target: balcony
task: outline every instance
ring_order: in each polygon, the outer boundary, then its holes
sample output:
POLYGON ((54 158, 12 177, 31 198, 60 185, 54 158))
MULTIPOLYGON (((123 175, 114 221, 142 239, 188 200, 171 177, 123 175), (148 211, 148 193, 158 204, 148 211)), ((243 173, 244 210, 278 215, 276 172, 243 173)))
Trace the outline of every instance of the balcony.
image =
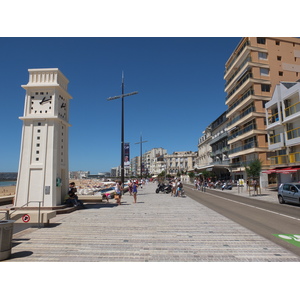
POLYGON ((246 83, 250 81, 251 78, 253 78, 253 74, 250 72, 244 75, 235 86, 233 90, 227 95, 225 104, 228 105, 229 105, 230 100, 232 100, 232 96, 243 86, 246 86, 246 83))
POLYGON ((288 155, 277 155, 279 156, 274 156, 270 157, 271 163, 271 165, 275 165, 288 164, 289 162, 289 160, 288 155))
POLYGON ((275 143, 280 143, 281 141, 281 135, 279 134, 275 135, 269 137, 270 139, 270 145, 277 144, 275 143))
POLYGON ((294 152, 296 153, 291 153, 288 155, 282 155, 274 156, 270 157, 271 163, 271 165, 285 165, 297 163, 300 163, 300 152, 294 152))
POLYGON ((296 138, 300 137, 300 127, 296 128, 291 130, 289 130, 286 132, 287 136, 287 140, 295 139, 296 138))
POLYGON ((251 88, 245 92, 241 97, 234 102, 234 104, 229 107, 226 114, 227 118, 234 113, 235 109, 242 106, 239 104, 243 103, 246 103, 245 106, 247 105, 247 101, 249 100, 251 95, 254 95, 254 90, 251 88))
POLYGON ((242 57, 245 57, 249 55, 250 51, 251 50, 246 47, 249 46, 250 46, 250 41, 246 41, 235 55, 235 56, 230 63, 231 64, 228 64, 224 73, 224 77, 227 77, 231 72, 234 68, 233 68, 238 62, 242 60, 242 57))
POLYGON ((258 145, 256 141, 251 141, 253 142, 250 142, 242 146, 231 149, 228 151, 228 155, 231 155, 236 153, 239 152, 253 148, 256 148, 258 145))
POLYGON ((251 112, 255 112, 255 107, 253 106, 249 107, 248 109, 244 111, 238 116, 233 119, 229 122, 228 121, 227 128, 228 128, 232 125, 239 121, 240 120, 245 116, 251 113, 251 112))
POLYGON ((238 131, 234 133, 230 136, 228 137, 228 141, 229 141, 236 138, 237 137, 244 134, 248 132, 256 129, 256 124, 251 124, 247 126, 241 130, 238 131))
POLYGON ((285 118, 287 118, 294 115, 298 117, 300 116, 300 102, 298 102, 290 106, 285 109, 285 118), (296 115, 294 114, 299 113, 296 115))
POLYGON ((289 162, 292 163, 300 163, 300 152, 295 152, 297 153, 290 153, 289 156, 289 162))
POLYGON ((251 57, 247 57, 238 68, 234 73, 227 81, 225 84, 225 92, 226 92, 231 89, 231 85, 238 81, 249 69, 249 64, 251 61, 251 57), (243 69, 244 69, 242 72, 240 71, 243 69), (238 73, 240 75, 237 77, 238 73), (245 66, 246 64, 246 68, 245 66))
POLYGON ((277 112, 268 117, 268 125, 270 125, 279 121, 279 113, 277 112))

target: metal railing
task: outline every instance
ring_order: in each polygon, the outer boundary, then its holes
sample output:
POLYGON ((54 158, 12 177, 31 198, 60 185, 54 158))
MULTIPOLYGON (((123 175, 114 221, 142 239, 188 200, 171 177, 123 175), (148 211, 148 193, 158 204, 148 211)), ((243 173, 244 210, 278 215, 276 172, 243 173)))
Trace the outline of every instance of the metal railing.
POLYGON ((285 109, 285 116, 287 117, 300 111, 300 102, 298 102, 286 108, 285 109))
POLYGON ((281 138, 280 134, 275 135, 271 136, 270 137, 270 143, 271 145, 274 144, 281 142, 281 138))
POLYGON ((41 228, 40 224, 41 222, 40 223, 41 209, 41 202, 43 201, 29 201, 29 202, 13 210, 14 211, 10 214, 10 210, 4 211, 0 211, 0 213, 5 213, 5 220, 10 220, 10 215, 12 214, 19 210, 27 205, 27 207, 29 203, 37 203, 35 202, 39 203, 38 210, 38 228, 41 228))
POLYGON ((279 121, 279 113, 277 112, 273 114, 269 117, 268 118, 268 123, 271 124, 275 123, 275 122, 279 121))
POLYGON ((300 127, 290 130, 287 131, 287 138, 288 140, 300 137, 300 127))

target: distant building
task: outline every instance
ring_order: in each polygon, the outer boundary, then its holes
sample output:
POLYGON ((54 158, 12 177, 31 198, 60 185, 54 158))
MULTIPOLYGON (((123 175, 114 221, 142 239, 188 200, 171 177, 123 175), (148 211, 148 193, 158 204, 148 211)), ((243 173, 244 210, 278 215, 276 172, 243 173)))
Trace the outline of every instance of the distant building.
POLYGON ((110 173, 111 177, 117 177, 117 169, 118 169, 116 166, 115 168, 111 168, 111 172, 110 173))
POLYGON ((212 160, 210 169, 215 173, 217 179, 222 180, 227 180, 231 179, 230 176, 230 161, 228 155, 228 150, 229 150, 227 138, 228 136, 227 128, 228 120, 226 116, 226 112, 223 112, 211 125, 211 138, 210 142, 211 150, 210 155, 212 160))
POLYGON ((197 152, 189 151, 182 151, 178 152, 173 152, 173 154, 170 154, 164 155, 164 158, 166 166, 166 174, 171 174, 169 175, 175 176, 179 173, 184 173, 189 171, 193 171, 195 167, 196 158, 197 156, 197 152))
POLYGON ((203 134, 198 140, 198 154, 196 160, 195 169, 199 170, 200 172, 204 170, 205 170, 211 166, 213 160, 211 156, 212 149, 211 145, 212 137, 211 135, 212 131, 211 123, 202 133, 203 134))
POLYGON ((81 179, 88 178, 90 174, 90 172, 88 171, 70 171, 69 174, 69 178, 72 179, 81 179))
POLYGON ((154 148, 149 151, 148 151, 143 155, 144 167, 144 172, 149 174, 156 175, 160 174, 164 169, 164 156, 167 155, 167 150, 163 148, 159 147, 161 148, 154 148))

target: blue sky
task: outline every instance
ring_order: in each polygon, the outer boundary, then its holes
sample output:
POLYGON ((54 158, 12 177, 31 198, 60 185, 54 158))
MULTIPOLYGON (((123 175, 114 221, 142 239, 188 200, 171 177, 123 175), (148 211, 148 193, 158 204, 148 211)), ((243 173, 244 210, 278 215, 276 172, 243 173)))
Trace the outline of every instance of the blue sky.
POLYGON ((121 79, 123 70, 125 77, 125 93, 139 91, 137 95, 125 98, 125 141, 130 143, 130 158, 140 155, 139 141, 141 136, 149 142, 143 144, 143 152, 158 147, 163 147, 170 153, 177 151, 197 151, 197 142, 204 129, 222 113, 226 110, 223 75, 225 63, 241 39, 240 37, 203 38, 154 38, 150 37, 140 38, 71 37, 67 38, 37 38, 0 38, 1 46, 0 50, 1 64, 0 80, 1 84, 1 100, 0 122, 2 140, 6 146, 0 148, 0 171, 17 171, 18 167, 21 137, 22 121, 17 118, 23 115, 25 91, 20 85, 28 83, 28 68, 59 68, 70 81, 68 90, 73 98, 70 105, 69 154, 69 170, 85 170, 94 173, 107 171, 120 164, 121 114, 121 100, 107 101, 107 97, 121 95, 121 79))

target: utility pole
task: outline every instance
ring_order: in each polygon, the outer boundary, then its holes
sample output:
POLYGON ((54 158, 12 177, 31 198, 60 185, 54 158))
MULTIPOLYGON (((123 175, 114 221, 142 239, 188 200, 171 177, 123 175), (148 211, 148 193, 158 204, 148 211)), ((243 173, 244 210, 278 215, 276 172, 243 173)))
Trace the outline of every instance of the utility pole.
POLYGON ((142 180, 142 143, 149 142, 147 141, 142 141, 142 134, 140 137, 140 142, 134 143, 136 144, 140 144, 140 174, 142 180))
POLYGON ((109 101, 121 98, 122 102, 121 121, 121 176, 122 186, 124 183, 124 97, 134 95, 139 93, 136 91, 131 93, 125 94, 124 89, 124 72, 122 72, 122 86, 121 95, 107 98, 108 102, 109 101))

